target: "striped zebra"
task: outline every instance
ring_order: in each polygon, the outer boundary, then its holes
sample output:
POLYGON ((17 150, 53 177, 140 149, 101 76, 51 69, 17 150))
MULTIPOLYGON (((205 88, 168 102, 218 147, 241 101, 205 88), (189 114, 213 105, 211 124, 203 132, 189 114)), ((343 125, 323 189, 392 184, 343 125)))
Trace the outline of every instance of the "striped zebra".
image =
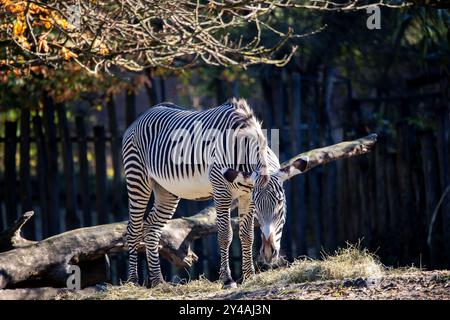
POLYGON ((237 286, 232 278, 229 265, 229 249, 232 239, 232 229, 230 219, 231 200, 238 199, 239 233, 242 250, 242 269, 243 281, 254 274, 252 251, 254 233, 254 215, 258 219, 262 236, 262 245, 259 253, 268 264, 278 257, 283 226, 285 222, 286 204, 283 183, 288 177, 300 173, 306 168, 308 159, 303 157, 286 168, 280 169, 280 164, 276 155, 268 146, 260 124, 244 99, 232 99, 228 102, 217 107, 201 111, 186 110, 169 103, 162 103, 150 109, 139 117, 126 131, 123 138, 123 157, 129 201, 129 221, 127 229, 127 242, 129 250, 129 270, 128 281, 138 283, 137 246, 142 240, 145 244, 149 272, 148 285, 154 286, 163 281, 160 267, 158 247, 163 226, 172 217, 181 198, 195 200, 213 199, 217 214, 218 238, 221 259, 220 266, 220 276, 225 288, 237 286), (152 191, 154 195, 154 204, 148 215, 143 219, 152 191))

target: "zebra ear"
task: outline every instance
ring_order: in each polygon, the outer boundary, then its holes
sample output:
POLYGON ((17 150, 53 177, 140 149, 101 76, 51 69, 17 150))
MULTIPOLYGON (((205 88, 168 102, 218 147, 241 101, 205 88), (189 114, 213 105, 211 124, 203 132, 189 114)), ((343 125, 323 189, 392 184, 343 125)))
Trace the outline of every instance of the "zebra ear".
POLYGON ((242 183, 254 185, 254 175, 251 173, 239 171, 235 170, 231 168, 225 168, 221 171, 226 180, 231 183, 242 183))
POLYGON ((298 174, 302 173, 308 169, 309 160, 309 156, 302 156, 289 165, 279 170, 279 175, 282 181, 284 181, 298 174))

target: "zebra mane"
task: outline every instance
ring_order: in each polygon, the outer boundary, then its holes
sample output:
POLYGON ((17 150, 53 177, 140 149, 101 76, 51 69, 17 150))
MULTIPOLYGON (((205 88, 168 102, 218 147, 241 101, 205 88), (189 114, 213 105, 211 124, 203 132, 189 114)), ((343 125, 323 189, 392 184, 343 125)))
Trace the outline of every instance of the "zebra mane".
POLYGON ((266 138, 262 131, 262 123, 257 119, 252 110, 245 99, 232 98, 227 102, 232 105, 237 113, 241 116, 239 127, 239 135, 242 135, 254 137, 257 141, 259 148, 259 158, 261 165, 261 169, 260 174, 263 180, 263 184, 267 184, 269 175, 268 170, 268 154, 267 150, 268 146, 266 138))

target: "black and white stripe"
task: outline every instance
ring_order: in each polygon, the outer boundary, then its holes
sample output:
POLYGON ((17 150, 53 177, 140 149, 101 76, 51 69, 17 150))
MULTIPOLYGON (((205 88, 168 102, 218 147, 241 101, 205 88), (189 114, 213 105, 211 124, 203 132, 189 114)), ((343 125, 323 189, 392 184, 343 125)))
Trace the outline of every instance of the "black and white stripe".
POLYGON ((266 241, 272 250, 271 255, 278 254, 281 233, 285 218, 285 206, 284 193, 282 185, 283 177, 277 157, 268 147, 259 123, 245 101, 232 99, 229 103, 203 111, 191 111, 178 108, 170 104, 161 104, 151 109, 137 119, 127 130, 123 139, 123 158, 129 198, 130 218, 127 231, 127 241, 129 248, 129 281, 137 282, 137 246, 142 239, 145 243, 149 273, 149 284, 153 286, 163 280, 160 269, 158 248, 162 227, 173 216, 180 198, 193 199, 213 198, 217 213, 218 239, 221 256, 220 277, 226 286, 234 286, 229 266, 229 248, 232 237, 230 218, 230 208, 232 200, 237 198, 239 202, 239 233, 243 254, 243 279, 250 277, 254 272, 252 258, 253 230, 255 211, 266 241), (144 222, 144 213, 152 192, 156 201, 144 222))

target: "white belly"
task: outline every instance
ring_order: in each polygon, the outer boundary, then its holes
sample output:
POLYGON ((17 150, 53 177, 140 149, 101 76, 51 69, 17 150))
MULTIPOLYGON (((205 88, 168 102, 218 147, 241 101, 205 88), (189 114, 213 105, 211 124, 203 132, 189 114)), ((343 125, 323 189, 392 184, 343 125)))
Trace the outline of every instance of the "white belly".
POLYGON ((206 173, 203 175, 195 176, 188 179, 184 179, 172 181, 169 181, 156 178, 155 180, 165 189, 175 195, 183 199, 188 199, 193 200, 212 197, 213 191, 212 186, 206 173))

